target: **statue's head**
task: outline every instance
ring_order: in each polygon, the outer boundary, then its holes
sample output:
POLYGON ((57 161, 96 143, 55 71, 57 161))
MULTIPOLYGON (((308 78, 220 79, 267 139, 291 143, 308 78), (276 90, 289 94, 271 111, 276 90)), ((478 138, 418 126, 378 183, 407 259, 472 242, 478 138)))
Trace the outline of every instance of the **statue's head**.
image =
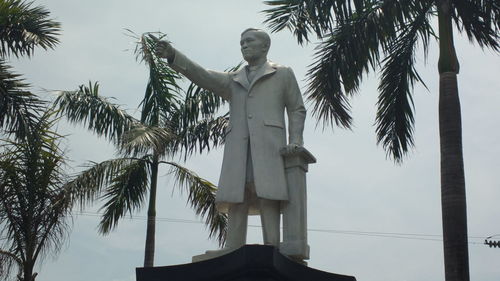
POLYGON ((266 57, 270 47, 271 41, 270 36, 264 31, 260 29, 252 28, 248 28, 241 33, 241 38, 240 42, 241 50, 243 57, 247 62, 252 61, 258 60, 259 58, 266 57))

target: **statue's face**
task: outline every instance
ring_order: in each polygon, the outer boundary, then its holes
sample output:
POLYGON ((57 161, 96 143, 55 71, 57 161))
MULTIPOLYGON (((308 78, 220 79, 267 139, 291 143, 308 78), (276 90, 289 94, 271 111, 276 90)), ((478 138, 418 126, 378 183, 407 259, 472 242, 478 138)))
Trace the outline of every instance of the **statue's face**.
POLYGON ((248 31, 243 34, 240 41, 241 50, 243 57, 247 62, 256 60, 267 55, 268 47, 266 43, 261 39, 252 31, 248 31))

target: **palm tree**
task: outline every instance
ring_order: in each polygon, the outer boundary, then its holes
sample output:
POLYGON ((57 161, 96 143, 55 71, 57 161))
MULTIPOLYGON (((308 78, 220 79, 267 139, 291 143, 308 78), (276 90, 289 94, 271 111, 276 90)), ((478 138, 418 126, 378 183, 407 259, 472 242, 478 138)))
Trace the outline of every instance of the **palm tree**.
POLYGON ((6 59, 10 57, 32 56, 36 46, 45 50, 52 49, 57 45, 60 24, 49 18, 49 11, 40 6, 33 7, 33 3, 19 0, 1 0, 0 5, 0 131, 5 134, 6 139, 2 139, 0 157, 0 278, 8 278, 13 268, 18 267, 17 281, 34 281, 37 274, 33 272, 34 266, 41 258, 59 250, 69 229, 68 216, 72 203, 71 198, 77 198, 77 193, 70 195, 68 189, 64 187, 65 176, 62 170, 65 163, 64 155, 59 146, 60 136, 50 129, 55 121, 51 112, 46 110, 44 101, 28 91, 29 86, 18 74, 14 74, 6 63, 6 59))
POLYGON ((36 112, 40 110, 44 103, 27 90, 28 85, 16 74, 12 73, 9 66, 5 63, 5 59, 13 55, 17 58, 21 56, 31 57, 34 53, 35 47, 40 47, 45 50, 52 49, 56 46, 59 41, 56 35, 59 35, 60 27, 59 23, 49 18, 49 11, 40 6, 33 7, 33 3, 19 0, 2 0, 0 3, 0 35, 0 129, 8 134, 13 134, 17 137, 23 137, 26 135, 30 125, 37 123, 37 116, 36 112))
POLYGON ((227 116, 215 117, 214 113, 222 104, 222 100, 210 93, 193 85, 190 86, 183 97, 177 81, 180 77, 153 53, 155 41, 146 36, 141 36, 136 53, 138 59, 145 62, 149 68, 149 79, 142 102, 141 119, 137 120, 108 100, 98 95, 98 85, 81 86, 78 91, 62 92, 56 100, 54 105, 73 123, 83 123, 92 131, 113 141, 120 157, 93 165, 70 183, 75 190, 84 190, 85 195, 82 204, 92 201, 102 196, 105 202, 102 208, 104 212, 98 230, 105 235, 116 227, 118 222, 126 213, 136 211, 145 205, 148 196, 147 222, 144 267, 154 266, 156 198, 159 165, 163 164, 169 166, 171 170, 170 174, 176 181, 176 186, 188 191, 188 201, 198 215, 203 216, 210 230, 210 237, 216 236, 220 244, 224 243, 227 217, 216 210, 215 203, 215 186, 179 164, 168 160, 175 154, 180 154, 186 157, 195 152, 206 150, 221 143, 227 123, 227 116))
POLYGON ((6 139, 2 140, 0 155, 0 279, 5 280, 11 275, 12 269, 17 267, 19 272, 17 276, 17 281, 34 281, 37 274, 33 271, 35 265, 42 257, 58 252, 69 230, 70 211, 76 194, 72 195, 72 190, 65 183, 66 177, 63 171, 66 160, 62 151, 59 146, 60 136, 51 129, 56 119, 52 118, 54 113, 46 112, 38 119, 23 141, 6 139))
POLYGON ((423 82, 415 69, 415 51, 418 43, 427 55, 430 38, 436 38, 439 42, 439 59, 438 68, 440 76, 439 107, 439 119, 441 150, 441 190, 445 269, 446 280, 469 280, 465 188, 462 148, 461 120, 457 81, 459 66, 453 41, 453 25, 461 32, 467 34, 469 40, 497 51, 500 25, 500 6, 496 0, 355 0, 351 1, 331 0, 314 1, 300 0, 278 0, 264 2, 273 7, 263 12, 267 14, 266 22, 274 32, 287 28, 291 30, 300 45, 310 41, 311 34, 322 40, 316 49, 316 57, 307 74, 309 83, 307 91, 308 98, 314 105, 312 113, 326 124, 350 128, 351 122, 349 99, 358 89, 365 72, 377 70, 380 65, 382 73, 379 89, 378 109, 376 119, 378 141, 396 162, 401 162, 414 143, 413 138, 414 125, 412 92, 414 83, 423 82), (431 21, 437 15, 438 33, 434 33, 431 21))

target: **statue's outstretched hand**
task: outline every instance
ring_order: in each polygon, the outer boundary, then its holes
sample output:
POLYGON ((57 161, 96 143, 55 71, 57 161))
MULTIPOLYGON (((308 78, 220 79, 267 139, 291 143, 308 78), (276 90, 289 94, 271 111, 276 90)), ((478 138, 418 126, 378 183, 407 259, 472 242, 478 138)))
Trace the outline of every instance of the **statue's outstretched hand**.
POLYGON ((151 34, 148 35, 151 39, 155 40, 156 43, 155 50, 156 55, 162 58, 166 58, 169 61, 173 61, 175 54, 175 50, 172 46, 168 41, 158 39, 158 38, 151 34))

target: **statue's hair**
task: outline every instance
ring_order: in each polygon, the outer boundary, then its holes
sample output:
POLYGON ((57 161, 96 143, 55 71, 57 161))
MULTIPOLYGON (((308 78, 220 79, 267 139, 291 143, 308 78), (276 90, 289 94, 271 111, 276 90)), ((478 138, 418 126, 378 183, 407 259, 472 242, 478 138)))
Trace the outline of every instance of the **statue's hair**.
POLYGON ((263 31, 265 30, 254 28, 246 28, 241 34, 241 36, 250 31, 254 32, 258 38, 262 40, 268 47, 268 50, 271 44, 271 39, 267 32, 263 31))

